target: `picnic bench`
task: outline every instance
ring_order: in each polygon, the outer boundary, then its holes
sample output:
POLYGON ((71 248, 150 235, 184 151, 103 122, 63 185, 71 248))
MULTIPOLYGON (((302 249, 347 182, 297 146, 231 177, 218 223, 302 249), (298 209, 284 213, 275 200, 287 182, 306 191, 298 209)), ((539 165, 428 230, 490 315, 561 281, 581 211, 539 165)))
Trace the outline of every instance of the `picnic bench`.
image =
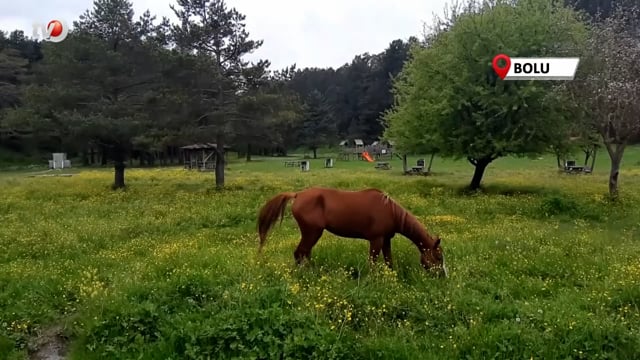
POLYGON ((412 175, 416 174, 423 175, 428 175, 428 172, 425 172, 425 159, 420 159, 416 161, 416 166, 413 166, 406 171, 405 174, 412 175))
POLYGON ((301 161, 299 160, 286 160, 288 161, 284 161, 284 166, 287 167, 298 167, 301 165, 301 161))
POLYGON ((565 161, 564 171, 567 173, 591 173, 591 168, 590 168, 586 166, 576 165, 575 161, 573 160, 567 160, 569 161, 565 161))
POLYGON ((385 170, 390 170, 391 168, 391 166, 389 162, 377 162, 375 166, 376 169, 385 170))

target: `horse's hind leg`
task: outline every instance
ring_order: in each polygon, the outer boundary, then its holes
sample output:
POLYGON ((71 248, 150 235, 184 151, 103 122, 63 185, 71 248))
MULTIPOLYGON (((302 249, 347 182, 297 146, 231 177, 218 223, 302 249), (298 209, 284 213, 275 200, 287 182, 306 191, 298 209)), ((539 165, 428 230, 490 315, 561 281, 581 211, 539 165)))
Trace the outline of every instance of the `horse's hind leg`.
POLYGON ((320 228, 310 228, 301 226, 301 234, 302 236, 299 244, 294 252, 294 257, 297 264, 299 265, 306 259, 310 258, 312 248, 314 247, 322 235, 324 229, 320 228))
POLYGON ((389 268, 393 268, 392 256, 391 251, 391 238, 385 238, 383 243, 382 250, 385 262, 389 268))

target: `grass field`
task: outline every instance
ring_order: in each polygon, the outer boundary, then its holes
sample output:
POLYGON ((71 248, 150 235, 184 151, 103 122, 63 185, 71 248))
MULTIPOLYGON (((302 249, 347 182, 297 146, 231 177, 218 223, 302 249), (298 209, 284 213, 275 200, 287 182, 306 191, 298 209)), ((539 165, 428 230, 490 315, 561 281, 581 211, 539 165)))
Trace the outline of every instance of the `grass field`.
POLYGON ((310 173, 283 167, 281 160, 265 159, 249 163, 229 163, 226 191, 215 192, 213 174, 171 169, 128 169, 126 191, 111 191, 112 170, 75 170, 72 177, 29 178, 18 172, 0 174, 1 195, 0 210, 0 352, 6 359, 26 359, 30 348, 46 348, 60 331, 70 359, 208 359, 212 358, 379 359, 633 359, 640 355, 640 226, 640 149, 630 149, 625 158, 621 175, 621 202, 613 204, 606 199, 608 159, 602 152, 593 175, 567 175, 556 172, 555 159, 499 159, 487 169, 483 194, 465 195, 459 191, 471 179, 472 167, 466 162, 435 160, 431 177, 400 176, 401 163, 394 159, 392 171, 375 170, 369 162, 337 162, 334 169, 323 169, 323 159, 313 160, 310 173), (301 189, 314 184, 349 189, 379 187, 412 212, 433 232, 441 235, 450 275, 445 279, 431 278, 420 268, 418 252, 408 240, 398 235, 393 242, 395 270, 367 267, 368 242, 338 238, 326 233, 313 251, 311 262, 301 269, 294 265, 292 253, 300 237, 288 210, 283 226, 277 226, 267 242, 264 263, 257 262, 256 213, 266 200, 278 192, 301 189))

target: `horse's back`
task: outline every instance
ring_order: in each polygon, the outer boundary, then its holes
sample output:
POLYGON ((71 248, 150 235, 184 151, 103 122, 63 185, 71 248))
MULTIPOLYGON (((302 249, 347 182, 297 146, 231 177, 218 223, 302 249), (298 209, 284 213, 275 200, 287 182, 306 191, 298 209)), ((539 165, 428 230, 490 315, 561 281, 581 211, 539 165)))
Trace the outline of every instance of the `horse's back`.
POLYGON ((326 195, 333 196, 331 195, 347 196, 356 198, 361 197, 373 194, 377 194, 384 195, 384 192, 382 190, 375 188, 368 188, 360 190, 344 190, 326 187, 311 187, 304 190, 297 192, 298 196, 302 195, 307 196, 315 196, 326 195))
POLYGON ((383 191, 375 188, 369 188, 355 191, 351 190, 344 190, 322 187, 311 187, 297 193, 296 201, 308 201, 327 204, 338 204, 339 206, 343 206, 347 204, 357 205, 364 204, 374 204, 386 199, 387 198, 383 191))
POLYGON ((376 188, 353 191, 319 187, 312 187, 299 192, 292 208, 293 216, 301 223, 325 228, 339 236, 362 237, 374 232, 391 232, 395 222, 391 217, 391 211, 384 193, 376 188))

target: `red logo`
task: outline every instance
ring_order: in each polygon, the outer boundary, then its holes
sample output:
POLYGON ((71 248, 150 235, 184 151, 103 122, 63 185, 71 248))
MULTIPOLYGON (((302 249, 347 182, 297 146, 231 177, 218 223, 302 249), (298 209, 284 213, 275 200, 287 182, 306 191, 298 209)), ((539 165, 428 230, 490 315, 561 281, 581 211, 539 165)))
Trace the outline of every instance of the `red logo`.
POLYGON ((65 21, 63 20, 54 19, 49 21, 45 27, 43 23, 33 23, 33 37, 34 39, 38 38, 38 32, 41 39, 46 41, 57 42, 61 42, 67 37, 69 29, 65 21))
POLYGON ((62 33, 64 28, 62 23, 58 20, 52 20, 48 23, 47 27, 47 31, 50 37, 59 37, 62 33))

